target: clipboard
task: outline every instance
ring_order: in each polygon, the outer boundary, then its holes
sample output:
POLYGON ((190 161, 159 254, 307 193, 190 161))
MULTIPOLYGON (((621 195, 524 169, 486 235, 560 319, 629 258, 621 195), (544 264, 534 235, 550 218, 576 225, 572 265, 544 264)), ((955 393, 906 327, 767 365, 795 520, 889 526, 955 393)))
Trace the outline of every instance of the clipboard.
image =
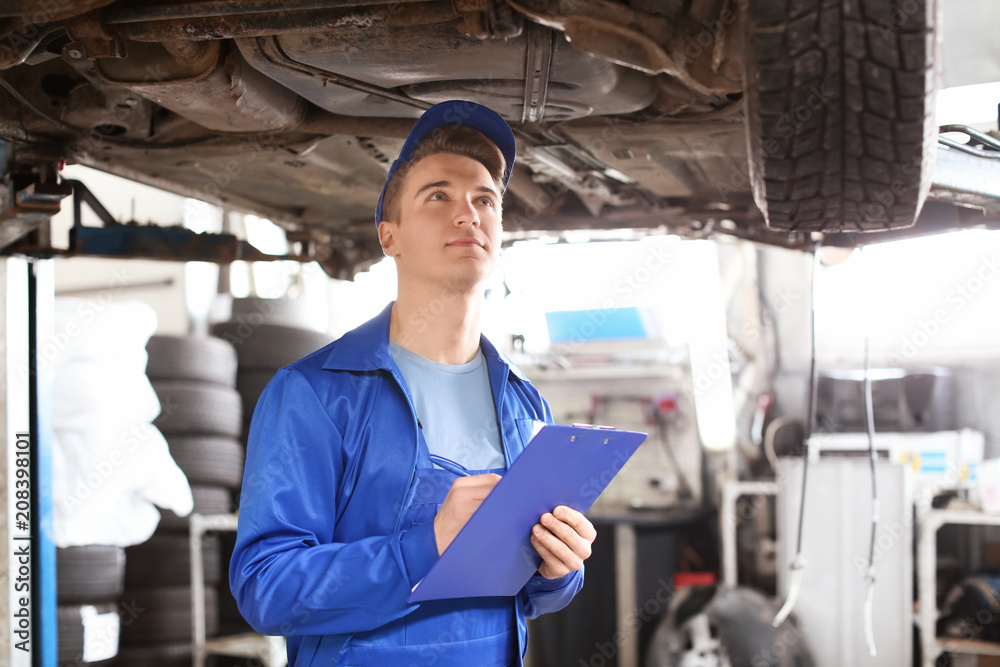
POLYGON ((530 531, 543 514, 562 504, 585 513, 647 437, 645 433, 579 426, 545 425, 539 430, 423 579, 415 586, 408 599, 410 603, 440 599, 516 595, 538 569, 541 559, 530 542, 530 531))

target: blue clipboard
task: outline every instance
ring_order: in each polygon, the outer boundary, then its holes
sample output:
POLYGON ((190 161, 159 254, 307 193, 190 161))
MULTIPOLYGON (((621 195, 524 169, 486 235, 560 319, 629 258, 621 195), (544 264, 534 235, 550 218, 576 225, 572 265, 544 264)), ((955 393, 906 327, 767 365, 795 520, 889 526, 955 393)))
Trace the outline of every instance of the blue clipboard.
POLYGON ((577 426, 547 425, 541 428, 426 575, 414 588, 408 599, 410 603, 450 598, 516 595, 536 572, 542 560, 530 542, 530 531, 543 514, 562 504, 585 513, 648 435, 643 433, 577 426))

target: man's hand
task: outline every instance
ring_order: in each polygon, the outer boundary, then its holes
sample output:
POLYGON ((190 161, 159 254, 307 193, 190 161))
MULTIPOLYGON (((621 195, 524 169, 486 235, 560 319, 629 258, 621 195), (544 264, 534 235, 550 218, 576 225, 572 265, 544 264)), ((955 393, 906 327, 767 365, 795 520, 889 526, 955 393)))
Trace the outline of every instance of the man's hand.
POLYGON ((460 477, 454 481, 442 505, 434 519, 434 528, 438 551, 440 556, 502 477, 489 472, 488 474, 460 477))
POLYGON ((592 524, 582 513, 565 506, 557 506, 553 512, 544 514, 532 530, 531 543, 543 560, 538 569, 539 574, 548 579, 555 579, 581 569, 585 560, 591 556, 591 546, 596 538, 596 531, 592 524))

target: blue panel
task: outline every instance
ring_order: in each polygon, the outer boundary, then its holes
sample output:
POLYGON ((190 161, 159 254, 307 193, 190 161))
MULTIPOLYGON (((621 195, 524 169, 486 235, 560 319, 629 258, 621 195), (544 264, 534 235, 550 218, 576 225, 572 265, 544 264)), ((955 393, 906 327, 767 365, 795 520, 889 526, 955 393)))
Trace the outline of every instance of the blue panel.
POLYGON ((649 337, 638 308, 632 307, 618 308, 563 311, 551 311, 546 313, 546 319, 550 341, 556 343, 596 341, 645 339, 649 337))
POLYGON ((52 335, 54 328, 54 271, 53 260, 35 260, 29 264, 29 303, 28 324, 30 332, 30 410, 32 426, 32 522, 32 607, 33 615, 32 662, 35 667, 57 667, 57 635, 56 550, 53 539, 54 529, 53 525, 52 452, 54 427, 53 404, 53 374, 51 364, 41 368, 37 363, 39 341, 52 335))
POLYGON ((111 227, 73 227, 70 232, 71 248, 76 252, 87 255, 123 257, 143 257, 166 260, 205 261, 232 261, 240 258, 236 255, 236 237, 228 234, 195 233, 182 227, 160 227, 152 225, 118 225, 111 227))

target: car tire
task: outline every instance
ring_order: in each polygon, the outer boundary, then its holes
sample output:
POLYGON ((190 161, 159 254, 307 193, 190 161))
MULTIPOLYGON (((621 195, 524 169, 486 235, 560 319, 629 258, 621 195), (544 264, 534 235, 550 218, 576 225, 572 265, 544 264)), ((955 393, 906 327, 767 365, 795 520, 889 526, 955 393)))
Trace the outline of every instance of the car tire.
POLYGON ((939 636, 943 636, 976 640, 996 643, 1000 638, 1000 618, 992 611, 1000 608, 1000 576, 985 573, 975 576, 969 576, 956 583, 946 595, 940 609, 940 613, 936 626, 936 631, 939 636), (990 611, 988 615, 981 614, 984 609, 990 611))
MULTIPOLYGON (((164 533, 155 533, 147 542, 126 548, 128 563, 125 575, 125 584, 131 589, 171 585, 191 585, 191 564, 189 536, 164 533)), ((219 584, 221 577, 221 553, 218 535, 204 535, 202 541, 203 580, 207 584, 219 584)))
MULTIPOLYGON (((193 508, 192 513, 207 515, 222 514, 230 514, 235 510, 230 490, 222 487, 192 484, 191 489, 193 500, 193 508)), ((189 526, 189 518, 179 516, 170 510, 164 508, 161 512, 161 518, 157 530, 174 533, 187 531, 189 526)))
POLYGON ((114 642, 112 657, 103 660, 84 662, 85 633, 88 632, 85 619, 90 615, 97 614, 104 616, 112 614, 111 624, 120 623, 116 604, 107 602, 93 605, 57 605, 57 636, 58 640, 57 661, 59 665, 109 665, 114 663, 118 651, 117 632, 110 628, 107 637, 89 638, 92 646, 94 642, 114 642))
POLYGON ((237 366, 237 357, 234 348, 225 341, 213 336, 173 336, 157 335, 151 337, 146 347, 148 358, 146 373, 151 380, 193 380, 213 383, 232 387, 235 382, 237 366))
MULTIPOLYGON (((238 605, 229 585, 228 577, 224 577, 223 581, 219 584, 219 604, 220 634, 238 634, 255 631, 244 618, 239 610, 238 605)), ((237 536, 235 532, 224 532, 219 534, 222 559, 227 565, 231 562, 235 547, 237 536)))
POLYGON ((735 667, 812 667, 815 663, 803 629, 798 628, 793 615, 776 629, 771 623, 779 608, 777 604, 756 590, 744 588, 703 587, 683 589, 676 594, 667 614, 656 628, 647 650, 647 667, 665 667, 681 664, 713 664, 735 667))
POLYGON ((161 403, 161 412, 154 422, 158 429, 169 438, 171 434, 193 435, 197 434, 239 437, 242 429, 242 409, 240 396, 234 388, 196 381, 178 380, 156 380, 151 383, 161 403))
MULTIPOLYGON (((192 640, 192 593, 189 585, 174 586, 160 586, 153 588, 127 589, 123 600, 134 607, 137 612, 122 629, 122 643, 128 645, 143 645, 178 642, 188 642, 192 640)), ((217 591, 214 586, 205 586, 205 601, 206 637, 216 636, 218 629, 218 618, 217 591)))
POLYGON ((232 321, 263 322, 294 327, 308 328, 310 323, 312 312, 304 299, 248 297, 233 298, 232 305, 232 321))
POLYGON ((111 601, 119 599, 124 591, 125 553, 122 547, 111 545, 83 545, 56 549, 57 583, 57 600, 59 604, 78 604, 111 601))
POLYGON ((119 655, 119 664, 123 666, 150 667, 192 667, 193 646, 191 642, 174 642, 170 643, 154 644, 139 646, 122 646, 119 655))
POLYGON ((306 329, 265 323, 255 325, 250 321, 229 321, 211 325, 211 333, 229 342, 236 348, 240 370, 259 369, 275 371, 329 344, 333 340, 329 335, 306 329))
POLYGON ((248 369, 238 372, 236 386, 242 398, 244 416, 249 420, 262 393, 269 381, 274 377, 276 369, 248 369))
POLYGON ((825 0, 756 0, 747 4, 744 68, 750 181, 755 199, 771 228, 786 231, 855 232, 901 228, 913 225, 929 189, 937 132, 934 121, 937 0, 852 0, 844 3, 825 0))
POLYGON ((239 489, 242 483, 245 461, 245 449, 235 438, 225 437, 172 435, 168 440, 169 449, 172 457, 191 483, 226 487, 232 489, 239 489))

